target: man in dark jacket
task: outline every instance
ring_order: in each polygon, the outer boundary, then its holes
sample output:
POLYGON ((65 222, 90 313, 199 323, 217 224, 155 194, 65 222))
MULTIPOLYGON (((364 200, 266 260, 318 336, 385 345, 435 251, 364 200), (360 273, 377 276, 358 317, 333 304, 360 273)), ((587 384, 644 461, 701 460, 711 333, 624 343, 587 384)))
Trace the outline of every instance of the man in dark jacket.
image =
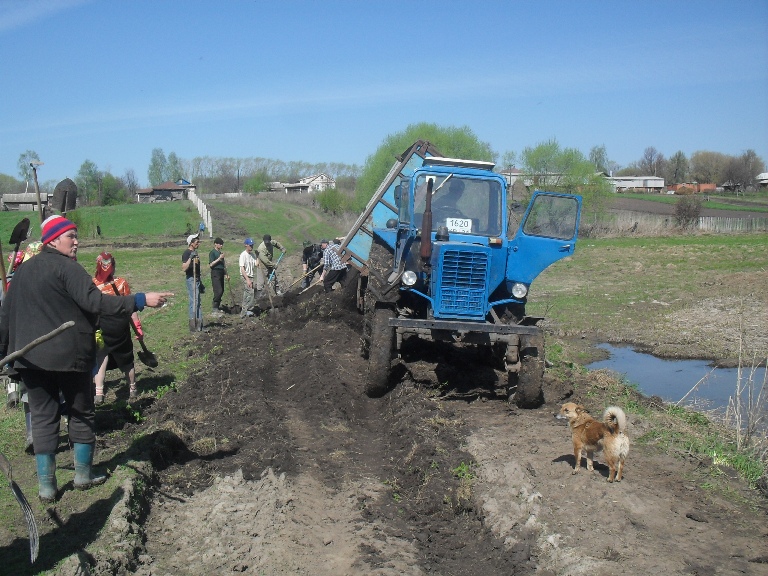
POLYGON ((306 289, 311 283, 315 275, 322 272, 323 255, 323 251, 319 244, 315 244, 306 239, 303 244, 302 259, 302 268, 304 277, 300 285, 301 289, 306 289))
POLYGON ((32 432, 37 465, 40 499, 44 502, 56 501, 57 492, 55 455, 60 427, 59 396, 60 390, 69 408, 69 437, 73 445, 75 468, 74 487, 83 490, 105 482, 106 476, 93 476, 92 469, 95 440, 95 413, 91 385, 96 353, 95 324, 100 314, 129 316, 133 311, 162 306, 170 292, 137 293, 125 296, 103 296, 84 268, 75 261, 78 245, 76 224, 60 216, 51 216, 42 225, 43 250, 19 269, 0 309, 0 351, 3 355, 20 350, 32 341, 71 320, 76 323, 73 327, 37 346, 15 361, 14 366, 27 387, 32 424, 32 432))

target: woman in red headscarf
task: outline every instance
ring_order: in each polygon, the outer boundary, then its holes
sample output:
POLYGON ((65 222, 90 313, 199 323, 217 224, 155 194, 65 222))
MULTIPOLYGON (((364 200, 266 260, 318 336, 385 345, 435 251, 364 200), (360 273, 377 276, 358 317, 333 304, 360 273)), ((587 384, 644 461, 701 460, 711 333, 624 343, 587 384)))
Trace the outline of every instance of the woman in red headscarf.
MULTIPOLYGON (((143 331, 137 314, 135 311, 130 317, 118 316, 99 316, 99 326, 102 332, 104 345, 97 353, 96 365, 97 371, 94 377, 95 385, 95 404, 103 403, 105 394, 104 385, 107 370, 118 368, 122 370, 129 382, 129 397, 133 400, 137 395, 135 379, 134 355, 131 335, 130 322, 134 323, 139 338, 143 338, 143 331)), ((124 278, 114 276, 116 265, 114 257, 109 253, 103 252, 97 257, 96 270, 93 280, 97 287, 102 293, 112 295, 127 295, 131 293, 129 285, 124 278)))

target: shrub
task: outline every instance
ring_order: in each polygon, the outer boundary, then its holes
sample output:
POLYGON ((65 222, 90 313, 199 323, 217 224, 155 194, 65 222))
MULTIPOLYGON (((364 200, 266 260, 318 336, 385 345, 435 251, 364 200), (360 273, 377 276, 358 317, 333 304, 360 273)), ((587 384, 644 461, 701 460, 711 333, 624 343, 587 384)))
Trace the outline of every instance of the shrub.
POLYGON ((682 228, 689 228, 696 224, 700 216, 702 207, 702 201, 700 197, 694 196, 682 196, 675 205, 675 220, 678 226, 682 228))

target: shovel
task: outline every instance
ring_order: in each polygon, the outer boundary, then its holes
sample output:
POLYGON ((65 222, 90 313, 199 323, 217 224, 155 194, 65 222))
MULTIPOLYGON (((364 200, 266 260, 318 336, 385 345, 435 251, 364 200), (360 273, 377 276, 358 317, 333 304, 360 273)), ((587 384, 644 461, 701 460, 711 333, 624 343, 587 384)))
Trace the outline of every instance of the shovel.
POLYGON ((276 270, 285 254, 283 251, 275 264, 272 268, 272 270, 269 276, 267 281, 267 285, 271 284, 275 276, 276 270))
MULTIPOLYGON (((138 341, 142 349, 137 355, 142 363, 150 368, 154 368, 158 366, 158 361, 155 355, 147 349, 142 337, 140 337, 137 327, 132 317, 130 319, 130 324, 134 332, 137 336, 138 341)), ((116 295, 120 295, 120 293, 115 282, 113 281, 110 283, 116 295)))
POLYGON ((28 527, 30 550, 30 560, 33 564, 37 558, 39 550, 39 539, 38 528, 30 505, 17 483, 13 479, 11 465, 4 454, 0 453, 0 468, 8 479, 10 484, 11 489, 23 512, 28 527))
POLYGON ((239 314, 242 310, 241 306, 236 304, 235 298, 232 290, 230 280, 227 276, 227 285, 230 296, 231 304, 230 313, 235 314, 239 314))
POLYGON ((13 255, 11 261, 11 268, 7 275, 12 275, 16 266, 16 254, 18 253, 21 243, 27 239, 29 235, 30 220, 28 218, 24 218, 14 227, 10 239, 10 244, 14 245, 13 255))
POLYGON ((317 266, 305 273, 290 285, 286 290, 286 292, 287 292, 302 280, 315 272, 322 267, 323 267, 324 263, 321 263, 317 265, 317 266))
POLYGON ((137 339, 142 349, 142 350, 137 353, 139 360, 145 365, 151 368, 156 368, 158 365, 158 361, 156 357, 146 346, 143 340, 143 337, 139 337, 138 330, 132 318, 131 317, 130 323, 133 330, 136 334, 138 338, 137 339))

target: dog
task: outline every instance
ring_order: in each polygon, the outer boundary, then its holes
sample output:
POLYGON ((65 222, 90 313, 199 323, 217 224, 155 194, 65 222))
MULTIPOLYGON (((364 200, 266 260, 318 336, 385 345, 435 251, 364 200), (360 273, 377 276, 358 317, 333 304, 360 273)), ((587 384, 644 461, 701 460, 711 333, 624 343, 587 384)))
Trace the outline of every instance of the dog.
POLYGON ((626 433, 627 421, 624 411, 620 407, 612 406, 605 409, 602 422, 595 419, 589 414, 583 406, 572 402, 563 404, 556 418, 567 419, 572 432, 573 449, 575 460, 572 474, 576 474, 580 467, 582 450, 586 451, 587 469, 593 471, 593 453, 602 450, 609 469, 608 482, 621 482, 625 461, 629 451, 630 440, 626 433))

